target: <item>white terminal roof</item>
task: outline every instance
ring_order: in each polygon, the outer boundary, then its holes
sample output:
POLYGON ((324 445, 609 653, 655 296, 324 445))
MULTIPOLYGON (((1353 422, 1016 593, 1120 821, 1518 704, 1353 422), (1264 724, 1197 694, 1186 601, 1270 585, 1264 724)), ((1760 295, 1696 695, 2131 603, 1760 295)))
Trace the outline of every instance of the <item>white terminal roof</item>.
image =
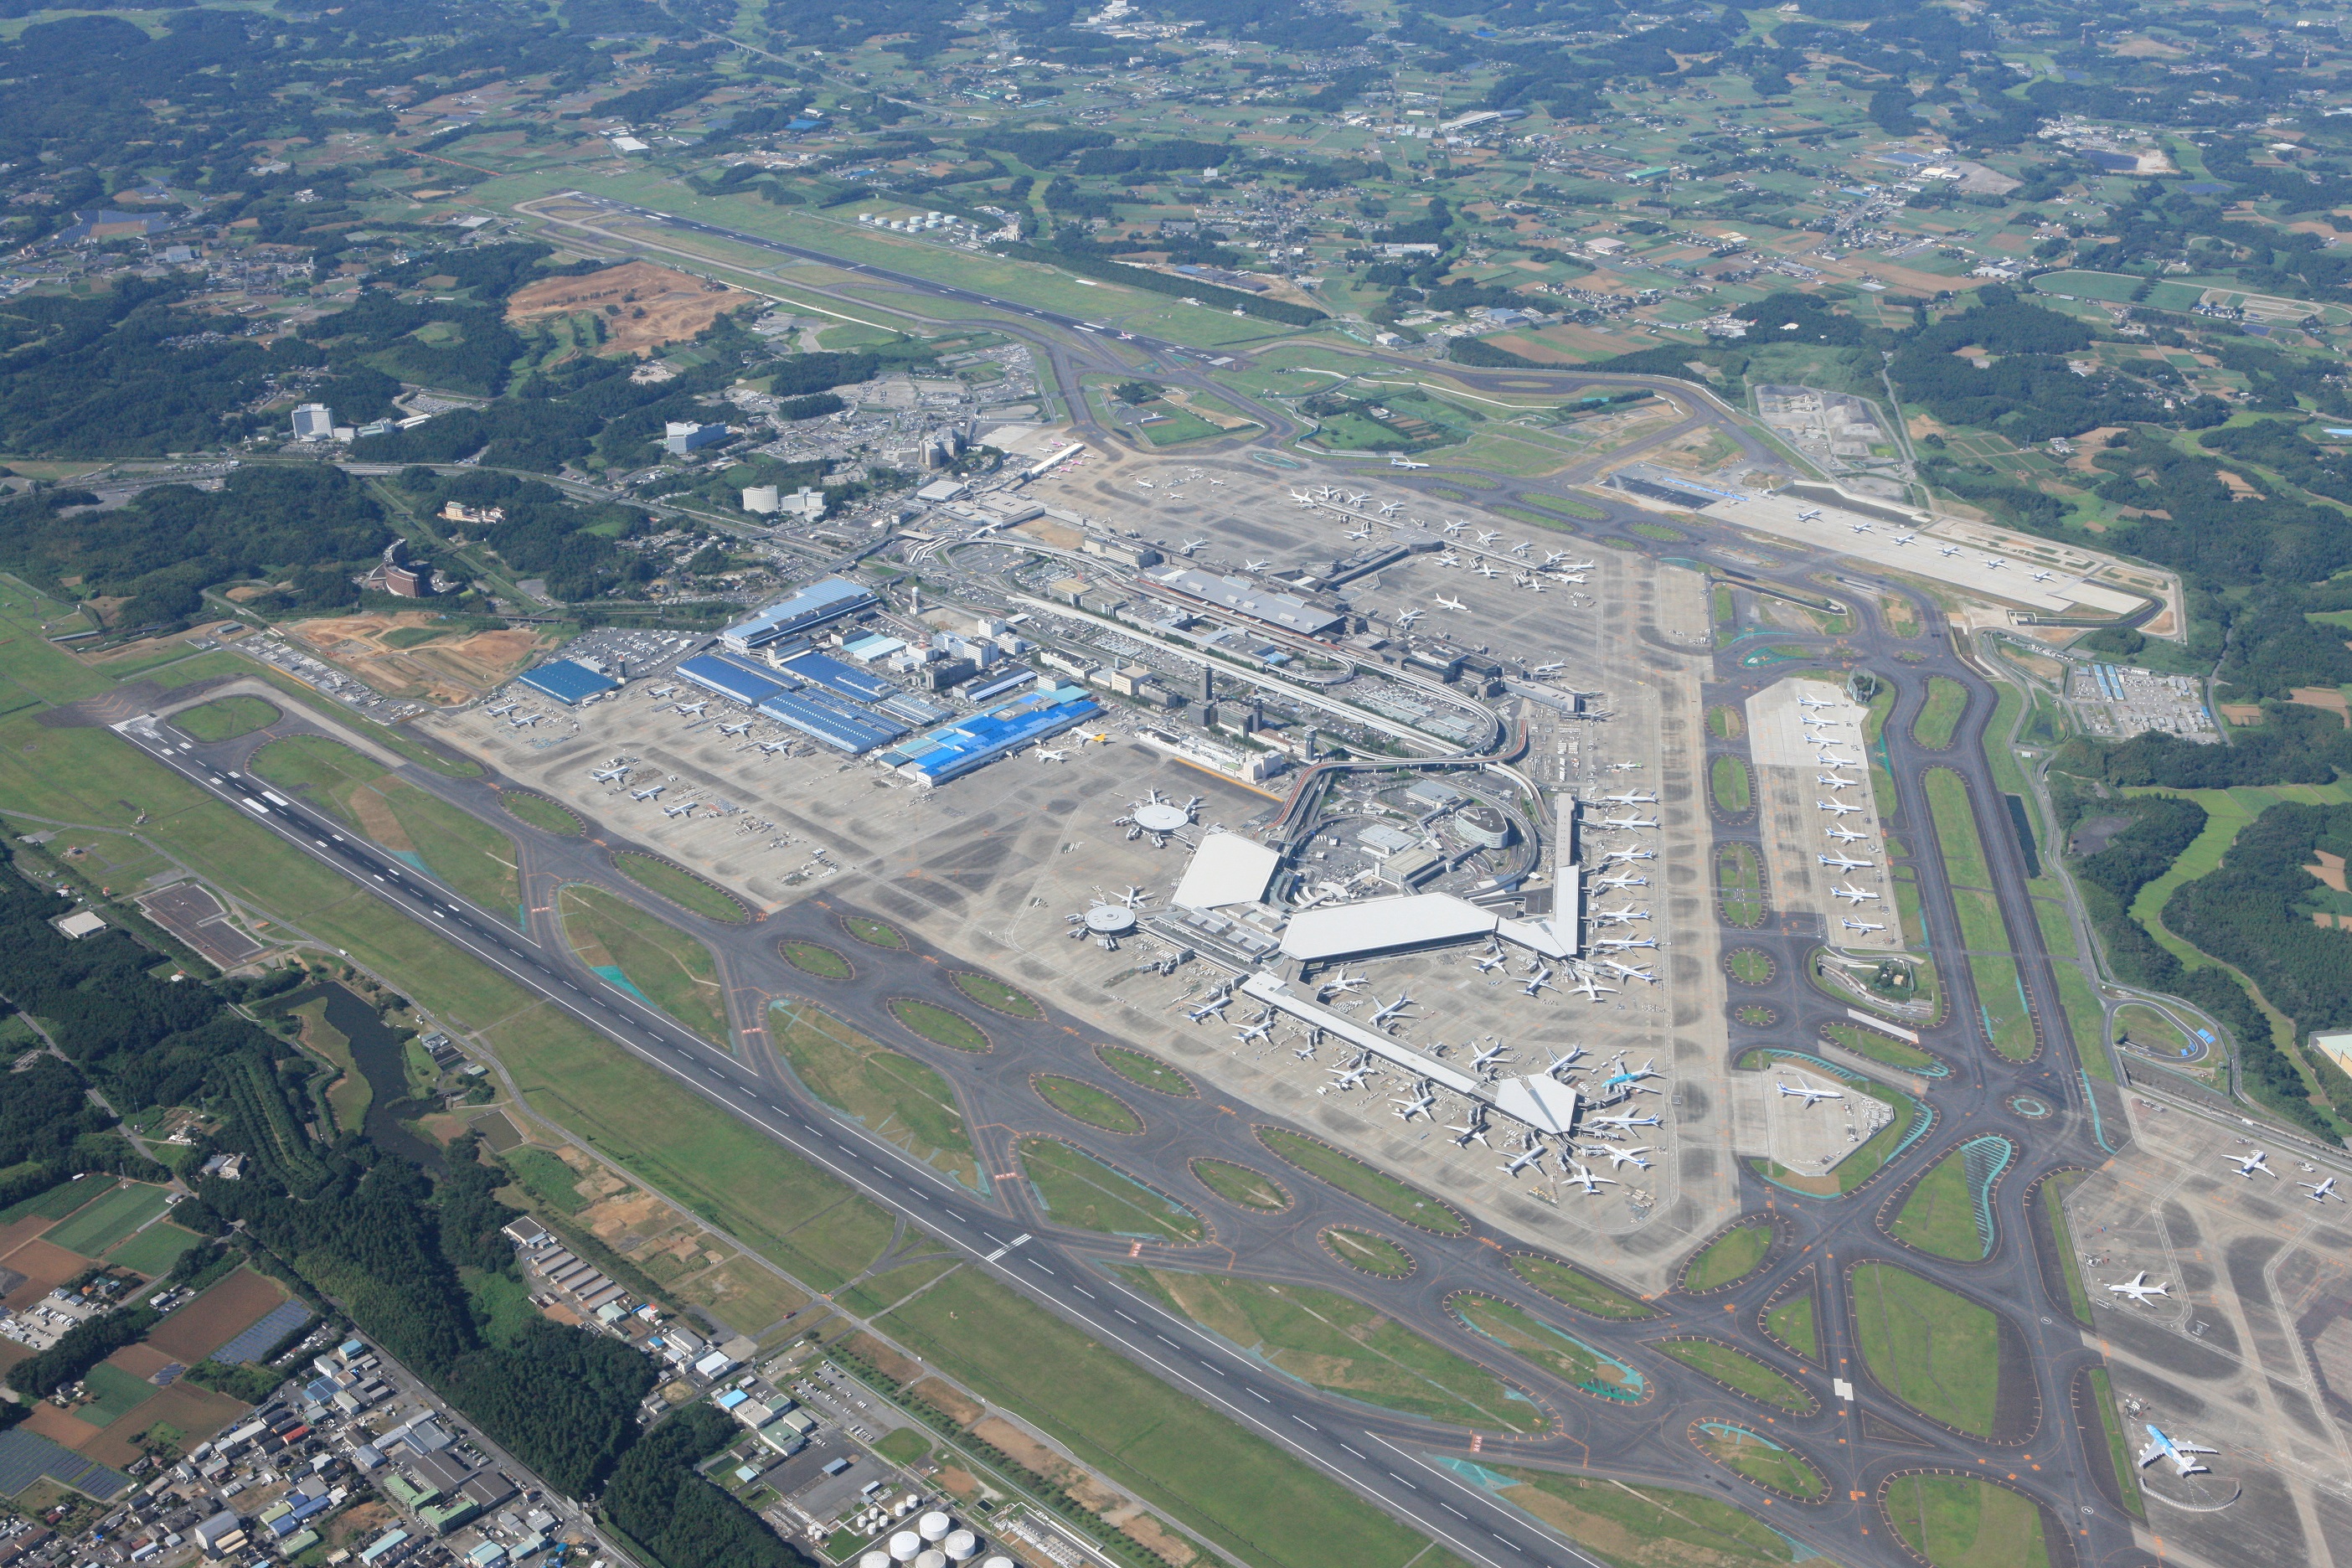
POLYGON ((1292 915, 1283 933, 1282 949, 1286 956, 1304 962, 1320 962, 1491 935, 1554 960, 1574 956, 1578 951, 1573 908, 1565 918, 1522 920, 1505 918, 1452 894, 1432 893, 1369 900, 1301 910, 1292 915))
POLYGON ((1243 577, 1213 574, 1192 567, 1175 566, 1148 576, 1161 585, 1238 615, 1309 637, 1322 632, 1342 619, 1337 614, 1318 608, 1297 595, 1262 589, 1243 577))
POLYGON ((1230 831, 1215 831, 1203 836, 1172 896, 1172 904, 1184 909, 1205 910, 1261 900, 1281 861, 1277 850, 1230 831))
POLYGON ((1496 1087, 1492 1100, 1497 1110, 1542 1131, 1557 1135, 1568 1133, 1575 1121, 1579 1101, 1578 1089, 1546 1076, 1533 1075, 1505 1079, 1496 1087))
POLYGON ((1473 1077, 1443 1064, 1392 1039, 1291 994, 1281 977, 1262 971, 1243 981, 1239 992, 1360 1048, 1372 1053, 1432 1082, 1462 1095, 1492 1101, 1485 1086, 1473 1077))

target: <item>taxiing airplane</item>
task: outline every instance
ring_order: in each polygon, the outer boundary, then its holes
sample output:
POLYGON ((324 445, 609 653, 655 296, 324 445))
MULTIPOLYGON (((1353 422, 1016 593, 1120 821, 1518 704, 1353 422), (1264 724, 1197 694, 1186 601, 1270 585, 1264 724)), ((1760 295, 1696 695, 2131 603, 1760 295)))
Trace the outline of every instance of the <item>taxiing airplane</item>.
POLYGON ((1796 1087, 1775 1081, 1781 1097, 1799 1099, 1809 1108, 1822 1100, 1845 1098, 1842 1091, 1822 1089, 1808 1085, 1796 1087))
POLYGON ((1424 468, 1430 467, 1429 463, 1411 460, 1401 454, 1392 454, 1391 460, 1391 467, 1411 469, 1424 468))
POLYGON ((1854 859, 1841 853, 1835 856, 1821 855, 1817 857, 1819 863, 1823 866, 1834 868, 1843 871, 1863 868, 1874 868, 1874 863, 1866 860, 1854 859))
POLYGON ((2258 1172, 2273 1175, 2275 1179, 2277 1173, 2271 1170, 2266 1162, 2267 1156, 2264 1151, 2257 1150, 2242 1159, 2231 1160, 2225 1156, 2225 1162, 2231 1163, 2236 1167, 2236 1173, 2248 1178, 2258 1172))
POLYGON ((2199 1446, 2169 1436, 2153 1424, 2144 1424, 2150 1440, 2137 1457, 2137 1466, 2143 1468, 2160 1458, 2173 1464, 2177 1479, 2209 1471, 2209 1467, 2198 1462, 2193 1456, 2218 1454, 2218 1449, 2199 1446))
POLYGON ((2145 1305, 2153 1297, 2168 1297, 2168 1288, 2162 1282, 2149 1283, 2147 1270, 2142 1269, 2130 1280, 2105 1286, 2110 1292, 2126 1297, 2136 1304, 2145 1305))

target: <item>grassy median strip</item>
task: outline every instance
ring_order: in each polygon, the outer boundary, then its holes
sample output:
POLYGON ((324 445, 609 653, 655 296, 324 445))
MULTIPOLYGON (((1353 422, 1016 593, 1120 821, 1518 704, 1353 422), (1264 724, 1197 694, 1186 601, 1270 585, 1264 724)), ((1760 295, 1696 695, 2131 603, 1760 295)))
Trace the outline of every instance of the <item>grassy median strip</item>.
POLYGON ((1691 1292, 1703 1292, 1731 1284, 1760 1268, 1769 1249, 1772 1235, 1769 1223, 1739 1226, 1716 1239, 1696 1257, 1685 1272, 1683 1288, 1691 1292))
POLYGON ((1981 1013, 1980 1024, 1993 1047, 2011 1060, 2029 1060, 2039 1048, 2013 954, 2014 943, 1992 891, 1992 880, 1967 786, 1958 773, 1940 767, 1927 770, 1925 783, 1936 831, 1969 957, 1968 962, 1981 1013))
POLYGON ((1764 1325, 1767 1331, 1801 1356, 1818 1363, 1822 1355, 1814 1298, 1808 1289, 1771 1308, 1765 1313, 1764 1325))
POLYGON ((1273 1181, 1250 1168, 1228 1162, 1202 1157, 1190 1163, 1193 1174, 1220 1197, 1241 1207, 1262 1212, 1279 1212, 1291 1206, 1293 1200, 1273 1181))
POLYGON ((1734 1473, 1767 1487, 1801 1499, 1813 1500, 1827 1492, 1827 1479, 1802 1456, 1748 1428, 1727 1423, 1710 1421, 1702 1423, 1694 1436, 1702 1451, 1734 1473))
POLYGON ((2051 1559, 2040 1508, 2023 1495, 1974 1477, 1946 1474, 1909 1474, 1889 1482, 1884 1499, 1885 1512, 1906 1545, 1936 1568, 2050 1568, 2051 1559))
POLYGON ((1111 1132, 1134 1135, 1144 1131, 1144 1122, 1133 1110, 1111 1094, 1081 1080, 1056 1075, 1038 1075, 1032 1079, 1033 1089, 1049 1104, 1074 1119, 1111 1132))
POLYGON ((1996 1414, 2000 1371, 1999 1322, 1991 1310, 1893 1264, 1857 1265, 1851 1275, 1860 1351, 1874 1377, 1898 1398, 1927 1416, 1970 1435, 1990 1436, 1996 1414))
POLYGON ((1637 1403, 1650 1392, 1646 1379, 1633 1367, 1550 1325, 1517 1305, 1473 1292, 1465 1292, 1448 1300, 1446 1309, 1467 1328, 1496 1342, 1581 1391, 1615 1403, 1637 1403))
POLYGON ((1175 1245, 1186 1245, 1202 1240, 1208 1230, 1200 1215, 1112 1166, 1057 1139, 1041 1136, 1021 1139, 1015 1148, 1021 1165, 1047 1216, 1056 1225, 1175 1245))
POLYGON ((1804 1388, 1768 1364, 1727 1343, 1710 1339, 1690 1338, 1658 1342, 1654 1347, 1710 1378, 1759 1402, 1788 1412, 1805 1415, 1818 1407, 1818 1401, 1804 1388))
POLYGON ((1915 1184, 1888 1228, 1895 1238, 1928 1253, 1956 1261, 1977 1262, 1986 1255, 1990 1240, 1980 1226, 1975 1197, 1969 1187, 1962 1148, 1955 1147, 1939 1159, 1915 1184))
POLYGON ((1519 1279, 1552 1299, 1595 1316, 1620 1321, 1636 1321, 1655 1315, 1650 1305, 1567 1264, 1538 1254, 1519 1252, 1509 1255, 1510 1267, 1519 1279))
POLYGON ((1940 751, 1950 747, 1958 723, 1966 711, 1968 690, 1960 682, 1943 676, 1932 676, 1929 680, 1927 696, 1912 724, 1913 738, 1924 748, 1940 751))
POLYGON ((1435 1198, 1317 1140, 1280 1129, 1261 1127, 1256 1131, 1261 1142, 1274 1153, 1309 1174, 1407 1223, 1444 1234, 1464 1234, 1470 1227, 1463 1216, 1435 1198))
POLYGON ((283 716, 278 709, 260 698, 244 695, 233 695, 200 704, 173 714, 169 722, 199 742, 215 744, 261 730, 278 721, 283 716))
POLYGON ((709 881, 662 860, 630 851, 612 856, 615 868, 630 879, 693 913, 720 923, 740 924, 749 921, 749 911, 739 900, 709 881))
POLYGON ((561 889, 556 904, 566 939, 582 962, 722 1048, 732 1050, 732 1040, 715 959, 705 944, 602 889, 574 884, 561 889))
POLYGON ((1097 1047, 1096 1056, 1110 1069, 1140 1087, 1174 1097, 1196 1097, 1198 1089, 1186 1075, 1150 1055, 1127 1047, 1106 1045, 1097 1047))

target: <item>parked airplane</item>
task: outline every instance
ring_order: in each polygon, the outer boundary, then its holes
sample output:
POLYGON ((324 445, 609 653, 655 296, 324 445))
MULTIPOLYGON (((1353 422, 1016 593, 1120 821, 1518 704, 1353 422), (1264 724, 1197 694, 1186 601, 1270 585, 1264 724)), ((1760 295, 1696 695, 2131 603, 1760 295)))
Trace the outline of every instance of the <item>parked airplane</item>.
POLYGON ((1841 852, 1835 856, 1821 855, 1817 857, 1820 864, 1844 871, 1861 868, 1875 868, 1873 862, 1849 858, 1841 852))
POLYGON ((1501 537, 1499 531, 1486 531, 1482 530, 1477 532, 1477 542, 1482 545, 1489 544, 1501 537))
POLYGON ((1829 789, 1834 794, 1847 787, 1854 787, 1859 784, 1858 780, 1847 779, 1833 773, 1817 775, 1816 784, 1829 789))
POLYGON ((1534 997, 1540 990, 1551 987, 1551 971, 1548 968, 1541 968, 1529 978, 1522 989, 1522 994, 1534 997))
POLYGON ((1245 561, 1243 570, 1253 573, 1263 572, 1271 564, 1268 561, 1245 561))
POLYGON ((789 752, 792 749, 790 742, 758 742, 759 749, 764 753, 772 755, 780 752, 789 752))
POLYGON ((1622 1184, 1611 1178, 1598 1175, 1580 1161, 1570 1159, 1566 1161, 1567 1168, 1562 1174, 1562 1181, 1580 1185, 1587 1195, 1596 1195, 1599 1184, 1622 1184))
POLYGON ((1877 892, 1843 884, 1831 889, 1832 897, 1845 900, 1857 907, 1865 902, 1875 901, 1882 897, 1877 892))
POLYGON ((747 734, 750 731, 751 725, 748 721, 733 724, 722 724, 717 731, 722 736, 733 737, 747 734))
POLYGON ((1817 808, 1840 816, 1861 813, 1864 808, 1858 805, 1836 801, 1817 801, 1817 808))
POLYGON ((1500 576, 1501 573, 1490 564, 1482 561, 1471 569, 1484 578, 1491 579, 1500 576))
POLYGON ((1863 934, 1885 930, 1885 926, 1882 923, 1866 922, 1850 919, 1843 919, 1840 923, 1843 929, 1863 934))
POLYGON ((520 701, 510 701, 501 706, 494 706, 486 710, 487 715, 493 718, 503 717, 520 706, 520 701))
POLYGON ((1622 805, 1630 805, 1656 803, 1659 797, 1653 792, 1629 791, 1599 797, 1597 804, 1622 805))
POLYGON ((1377 1027, 1391 1019, 1401 1016, 1413 1003, 1407 990, 1401 993, 1395 1002, 1381 1005, 1370 1019, 1370 1026, 1377 1027))
POLYGON ((1986 570, 1996 570, 2006 569, 2008 563, 2004 559, 1996 557, 1988 557, 1985 563, 1986 570))
POLYGON ((1066 760, 1067 750, 1048 750, 1039 747, 1034 753, 1041 763, 1061 763, 1066 760))
POLYGON ((1231 996, 1220 994, 1187 1012, 1188 1022, 1201 1023, 1212 1016, 1221 1016, 1223 1012, 1230 1004, 1231 996))
POLYGON ((1812 509, 1800 509, 1796 514, 1797 520, 1801 521, 1819 520, 1822 514, 1819 508, 1812 509))
POLYGON ((679 689, 675 684, 650 689, 647 693, 648 698, 657 700, 666 699, 673 695, 679 689))
POLYGON ((1852 843, 1866 841, 1870 836, 1844 828, 1842 825, 1834 824, 1825 829, 1825 836, 1839 843, 1852 843))
POLYGON ((1457 1135, 1451 1141, 1456 1147, 1466 1148, 1470 1142, 1475 1142, 1483 1147, 1492 1147, 1486 1142, 1486 1130, 1482 1120, 1475 1120, 1460 1126, 1448 1126, 1445 1130, 1457 1135))
POLYGON ((1948 546, 1937 552, 1940 556, 1948 557, 1962 553, 1958 546, 1948 546))
POLYGON ((2318 1184, 2298 1183, 2294 1184, 2308 1189, 2314 1202, 2323 1202, 2332 1197, 2343 1201, 2335 1190, 2337 1178, 2330 1175, 2318 1184))
POLYGON ((1539 679, 1560 672, 1564 668, 1564 663, 1556 661, 1540 664, 1531 667, 1528 672, 1531 677, 1539 679))
POLYGON ((1532 1165, 1538 1173, 1542 1173, 1541 1161, 1549 1151, 1548 1147, 1538 1142, 1532 1142, 1517 1153, 1509 1157, 1507 1163, 1498 1168, 1508 1175, 1514 1176, 1532 1165))
POLYGON ((625 782, 630 768, 625 764, 604 770, 593 770, 591 774, 593 782, 625 782))
POLYGON ((1630 1148, 1611 1144, 1596 1144, 1580 1151, 1585 1156, 1595 1158, 1605 1156, 1611 1160, 1612 1168, 1620 1168, 1629 1163, 1643 1169, 1651 1168, 1652 1163, 1638 1157, 1651 1150, 1652 1146, 1634 1146, 1630 1148))
POLYGON ((1411 1121, 1420 1117, 1432 1115, 1435 1102, 1434 1097, 1426 1082, 1417 1084, 1412 1095, 1407 1099, 1391 1101, 1395 1112, 1400 1121, 1411 1121))
POLYGON ((662 808, 667 817, 689 816, 699 802, 690 800, 675 806, 662 808))
POLYGON ((1210 542, 1205 539, 1183 541, 1179 548, 1181 552, 1188 556, 1192 555, 1196 550, 1204 546, 1210 542))
POLYGON ((1598 864, 1603 866, 1617 860, 1643 860, 1655 858, 1655 850, 1644 847, 1610 849, 1605 852, 1598 864))
POLYGON ((1442 531, 1449 535, 1459 535, 1466 530, 1467 523, 1457 521, 1448 520, 1442 523, 1442 531))
POLYGON ((509 719, 509 726, 518 729, 534 727, 541 720, 542 716, 536 713, 532 713, 509 719))
POLYGON ((1483 1071, 1487 1068, 1508 1060, 1507 1047, 1499 1041, 1496 1041, 1475 1055, 1472 1064, 1473 1071, 1483 1071))
POLYGON ((1481 973, 1490 973, 1496 968, 1507 964, 1508 955, 1497 948, 1478 958, 1474 960, 1474 967, 1481 973))
POLYGON ((1655 1113, 1636 1117, 1628 1113, 1596 1116, 1588 1119, 1586 1125, 1617 1131, 1629 1131, 1633 1128, 1657 1126, 1661 1124, 1661 1118, 1655 1113))
POLYGON ((1466 611, 1467 605, 1463 602, 1442 594, 1435 595, 1434 601, 1439 607, 1451 611, 1461 612, 1466 611))
POLYGON ((1396 617, 1396 624, 1402 629, 1408 629, 1419 619, 1423 617, 1425 612, 1417 608, 1403 611, 1396 617))
POLYGON ((2208 1471, 2210 1468, 2198 1462, 2193 1456, 2217 1454, 2219 1449, 2202 1447, 2169 1436, 2152 1424, 2144 1424, 2150 1440, 2137 1457, 2137 1467, 2144 1468, 2160 1458, 2173 1464, 2177 1479, 2208 1471))
POLYGON ((2031 580, 2037 582, 2044 582, 2054 580, 2054 574, 2044 571, 2038 571, 2031 574, 2031 580))
POLYGON ((1330 1074, 1334 1081, 1329 1087, 1346 1093, 1360 1087, 1365 1078, 1376 1070, 1367 1056, 1346 1068, 1331 1069, 1330 1074))
POLYGON ((1370 527, 1344 531, 1343 537, 1349 540, 1363 540, 1370 538, 1370 527))
POLYGON ((1380 503, 1378 510, 1381 516, 1384 518, 1391 516, 1402 509, 1402 502, 1394 501, 1380 503))
POLYGON ((1632 965, 1612 959, 1601 961, 1601 967, 1609 970, 1617 977, 1622 979, 1637 979, 1648 984, 1659 984, 1659 977, 1651 970, 1632 965))
POLYGON ((1401 454, 1391 454, 1391 467, 1410 469, 1425 468, 1430 467, 1429 463, 1411 460, 1401 454))
POLYGON ((1275 1022, 1269 1016, 1245 1026, 1234 1036, 1238 1043, 1245 1044, 1269 1037, 1275 1029, 1275 1022))
POLYGON ((1350 975, 1343 971, 1320 984, 1319 991, 1321 995, 1351 994, 1368 983, 1368 975, 1350 975))
MULTIPOLYGON (((1660 1076, 1654 1066, 1654 1058, 1649 1058, 1641 1068, 1629 1068, 1624 1066, 1625 1054, 1621 1052, 1616 1058, 1617 1070, 1603 1079, 1596 1088, 1596 1095, 1608 1095, 1610 1091, 1622 1088, 1630 1089, 1637 1088, 1647 1079, 1660 1076)), ((1656 1092, 1644 1089, 1642 1092, 1656 1092)))
POLYGON ((1836 768, 1850 766, 1860 767, 1864 765, 1862 759, 1848 759, 1827 752, 1817 753, 1817 764, 1824 767, 1836 768))
POLYGON ((1297 490, 1289 491, 1291 501, 1303 508, 1310 508, 1316 504, 1316 498, 1307 492, 1297 490))
POLYGON ((677 704, 674 710, 680 715, 698 717, 708 709, 708 699, 691 704, 682 703, 677 704))
POLYGON ((1597 879, 1593 885, 1596 891, 1601 889, 1621 889, 1649 885, 1648 879, 1628 873, 1622 873, 1616 875, 1597 879))
POLYGON ((2267 1165, 2265 1151, 2257 1150, 2242 1160, 2226 1161, 2235 1165, 2237 1173, 2243 1177, 2250 1177, 2258 1171, 2276 1177, 2277 1173, 2267 1165))
POLYGON ((1585 1053, 1581 1046, 1571 1046, 1567 1052, 1554 1058, 1545 1069, 1545 1076, 1556 1079, 1561 1071, 1570 1066, 1585 1053))
POLYGON ((1867 534, 1874 531, 1869 524, 1865 523, 1849 524, 1851 531, 1856 534, 1867 534))
POLYGON ((1837 701, 1803 696, 1799 696, 1796 700, 1798 707, 1808 709, 1820 710, 1840 707, 1844 705, 1837 701))
POLYGON ((640 802, 655 799, 667 788, 667 784, 657 784, 645 790, 631 792, 632 799, 640 802))
POLYGON ((1822 1100, 1845 1098, 1842 1091, 1822 1089, 1810 1086, 1793 1087, 1775 1081, 1781 1097, 1800 1099, 1809 1109, 1822 1100))
POLYGON ((1613 937, 1598 939, 1591 944, 1596 952, 1619 952, 1640 949, 1654 949, 1658 945, 1654 939, 1646 936, 1638 938, 1627 937, 1613 937))
POLYGON ((1593 977, 1586 975, 1578 984, 1568 988, 1570 992, 1586 996, 1588 1000, 1598 1001, 1603 994, 1614 994, 1617 988, 1601 986, 1593 977))
POLYGON ((2136 1304, 2146 1305, 2151 1297, 2168 1297, 2168 1288, 2162 1282, 2149 1283, 2147 1270, 2143 1269, 2138 1271, 2131 1280, 2106 1286, 2109 1292, 2127 1297, 2136 1304))
POLYGON ((1442 552, 1436 559, 1435 565, 1445 568, 1454 568, 1460 566, 1461 563, 1458 555, 1450 548, 1442 552))
POLYGON ((1615 910, 1594 910, 1590 918, 1595 921, 1609 923, 1622 923, 1633 921, 1647 921, 1650 917, 1648 911, 1635 909, 1629 904, 1615 910))
POLYGON ((1645 828, 1654 828, 1660 826, 1658 819, 1642 817, 1629 811, 1622 816, 1602 818, 1598 824, 1600 827, 1614 830, 1623 830, 1645 828))

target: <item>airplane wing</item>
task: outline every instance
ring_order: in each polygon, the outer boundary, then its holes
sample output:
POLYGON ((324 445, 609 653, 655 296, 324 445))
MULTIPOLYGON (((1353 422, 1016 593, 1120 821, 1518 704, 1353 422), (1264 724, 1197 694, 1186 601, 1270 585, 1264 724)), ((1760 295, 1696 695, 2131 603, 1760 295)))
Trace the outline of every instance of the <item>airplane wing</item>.
POLYGON ((2137 1465, 2141 1468, 2147 1467, 2164 1455, 2165 1447, 2163 1444, 2152 1440, 2140 1450, 2137 1457, 2137 1465))

